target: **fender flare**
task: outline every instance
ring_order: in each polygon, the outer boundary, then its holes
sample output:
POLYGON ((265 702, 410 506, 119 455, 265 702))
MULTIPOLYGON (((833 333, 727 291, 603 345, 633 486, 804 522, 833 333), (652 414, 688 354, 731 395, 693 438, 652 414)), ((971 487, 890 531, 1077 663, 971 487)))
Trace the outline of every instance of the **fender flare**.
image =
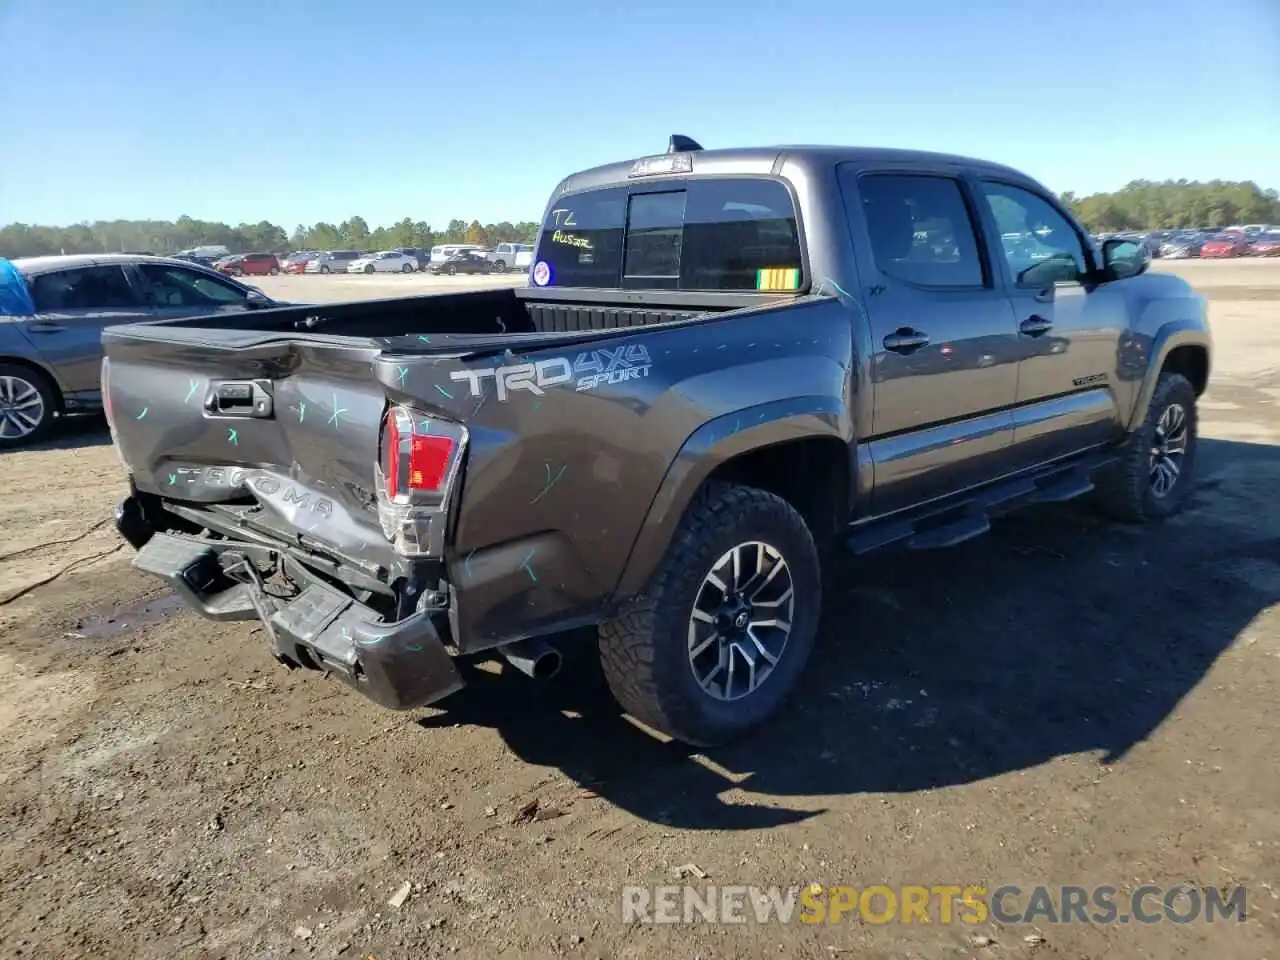
POLYGON ((1161 325, 1151 339, 1147 351, 1147 361, 1137 395, 1126 429, 1133 432, 1144 420, 1161 371, 1170 353, 1179 347, 1190 346, 1202 348, 1205 352, 1207 363, 1211 371, 1212 353, 1212 339, 1202 322, 1188 319, 1170 321, 1161 325))
POLYGON ((738 456, 789 441, 817 438, 835 438, 850 444, 849 411, 840 397, 814 395, 774 400, 720 416, 704 423, 684 441, 655 493, 614 590, 615 601, 628 599, 640 593, 662 560, 677 527, 694 496, 715 469, 738 456))

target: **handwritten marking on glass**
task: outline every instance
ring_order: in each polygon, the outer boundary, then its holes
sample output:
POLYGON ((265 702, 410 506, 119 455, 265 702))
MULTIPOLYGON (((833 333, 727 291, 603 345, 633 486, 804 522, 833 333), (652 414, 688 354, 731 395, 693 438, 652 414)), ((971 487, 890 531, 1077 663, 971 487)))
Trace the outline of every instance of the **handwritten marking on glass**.
POLYGON ((544 481, 544 487, 538 495, 529 501, 530 505, 535 504, 541 500, 561 478, 567 469, 567 464, 561 466, 558 472, 557 471, 553 477, 550 463, 544 463, 544 467, 546 472, 546 477, 544 481))
POLYGON ((577 226, 573 211, 567 208, 558 208, 551 211, 551 216, 554 220, 556 227, 567 226, 577 226))
POLYGON ((589 250, 593 249, 591 242, 587 238, 563 231, 557 230, 552 235, 551 240, 554 243, 590 251, 589 250))

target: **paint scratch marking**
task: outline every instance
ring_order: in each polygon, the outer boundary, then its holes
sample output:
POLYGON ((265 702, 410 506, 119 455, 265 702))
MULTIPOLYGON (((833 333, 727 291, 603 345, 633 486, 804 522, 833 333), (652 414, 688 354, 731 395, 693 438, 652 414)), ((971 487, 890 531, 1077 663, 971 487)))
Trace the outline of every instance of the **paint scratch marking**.
POLYGON ((135 417, 136 420, 141 420, 145 418, 148 414, 149 408, 144 406, 139 413, 135 417))
POLYGON ((434 385, 434 387, 437 392, 449 399, 454 399, 451 393, 438 384, 434 385))
POLYGON ((467 575, 468 579, 472 579, 473 575, 470 564, 473 557, 477 550, 474 549, 468 553, 463 562, 464 569, 467 575))
POLYGON ((228 441, 233 445, 238 445, 238 434, 236 428, 228 428, 228 441))
POLYGON ((520 566, 528 575, 533 583, 537 583, 537 578, 530 565, 530 563, 536 552, 536 548, 532 548, 520 566))
POLYGON ((543 490, 528 503, 531 505, 535 504, 541 500, 561 478, 567 469, 567 464, 561 465, 559 470, 553 477, 550 463, 544 463, 546 474, 543 490))
POLYGON ((305 401, 300 401, 298 411, 299 424, 303 423, 305 416, 305 411, 307 405, 305 401))
POLYGON ((398 367, 398 380, 401 387, 405 387, 407 375, 409 371, 408 367, 404 366, 398 367))
POLYGON ((168 476, 168 485, 172 486, 176 485, 177 481, 177 474, 171 472, 168 476))
POLYGON ((189 390, 184 400, 184 404, 189 403, 199 387, 199 380, 196 378, 189 378, 189 390))
POLYGON ((336 427, 341 426, 341 416, 349 411, 345 408, 340 408, 336 393, 333 396, 333 411, 327 422, 336 427))

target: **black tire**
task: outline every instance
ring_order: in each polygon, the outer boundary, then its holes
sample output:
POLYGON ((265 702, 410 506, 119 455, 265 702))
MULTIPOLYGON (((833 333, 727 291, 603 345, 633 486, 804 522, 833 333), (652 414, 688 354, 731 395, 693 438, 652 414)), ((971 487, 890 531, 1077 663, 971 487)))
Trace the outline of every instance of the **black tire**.
POLYGON ((788 502, 768 492, 750 487, 715 482, 701 491, 684 516, 649 589, 615 619, 600 625, 599 645, 603 671, 613 695, 626 712, 647 725, 693 746, 712 746, 735 739, 765 721, 780 708, 793 689, 810 655, 819 623, 822 593, 820 561, 813 537, 801 516, 788 502), (696 599, 716 561, 739 544, 761 542, 775 549, 786 563, 794 592, 791 631, 772 671, 753 692, 732 701, 714 697, 700 686, 691 666, 689 628, 696 599))
POLYGON ((492 264, 497 273, 501 274, 506 272, 507 266, 505 261, 499 260, 492 264))
POLYGON ((375 273, 375 267, 371 264, 365 266, 363 271, 366 275, 370 275, 375 273))
POLYGON ((328 274, 331 272, 330 268, 326 265, 322 265, 319 271, 322 274, 328 274))
POLYGON ((1162 520, 1179 512, 1185 505, 1191 491, 1197 450, 1198 427, 1197 398, 1194 387, 1182 374, 1164 371, 1159 376, 1146 416, 1140 428, 1133 433, 1120 451, 1121 459, 1095 477, 1095 503, 1108 515, 1128 522, 1148 522, 1162 520), (1185 417, 1185 449, 1177 478, 1166 492, 1158 494, 1154 482, 1153 451, 1161 441, 1159 429, 1163 417, 1175 406, 1180 407, 1185 417))
POLYGON ((447 271, 449 275, 453 276, 457 274, 458 271, 456 265, 449 266, 447 271))
MULTIPOLYGON (((11 421, 4 411, 0 411, 0 450, 14 449, 38 441, 46 434, 54 421, 60 405, 60 394, 55 384, 44 374, 24 365, 0 362, 0 405, 10 398, 10 393, 15 392, 15 399, 29 395, 30 389, 34 390, 40 401, 39 418, 35 426, 26 430, 25 423, 27 417, 23 417, 25 432, 17 436, 16 421, 11 421)), ((28 417, 32 415, 30 408, 25 408, 28 417)))
POLYGON ((404 273, 410 273, 414 272, 414 267, 410 264, 405 263, 402 267, 401 272, 404 273))
POLYGON ((280 271, 279 267, 274 266, 269 269, 269 275, 274 276, 279 275, 280 271))

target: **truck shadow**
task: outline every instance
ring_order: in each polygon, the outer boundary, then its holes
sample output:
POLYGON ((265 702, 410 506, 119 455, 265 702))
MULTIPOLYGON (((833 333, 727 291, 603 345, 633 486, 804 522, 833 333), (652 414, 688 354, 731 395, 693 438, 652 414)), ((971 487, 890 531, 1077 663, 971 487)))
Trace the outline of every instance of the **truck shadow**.
POLYGON ((1184 514, 1163 525, 1141 529, 1108 523, 1080 505, 1028 510, 998 521, 990 535, 947 551, 850 559, 831 579, 820 638, 804 680, 789 707, 760 731, 737 744, 704 753, 648 735, 622 717, 603 683, 590 641, 563 644, 567 661, 560 676, 539 686, 506 668, 501 674, 471 669, 468 686, 422 725, 468 723, 494 727, 522 761, 556 768, 636 816, 688 829, 753 829, 808 819, 833 795, 908 792, 967 783, 1028 768, 1068 754, 1093 753, 1102 764, 1116 763, 1163 722, 1260 611, 1280 599, 1280 521, 1269 508, 1268 490, 1280 489, 1280 447, 1204 439, 1193 502, 1184 514), (736 786, 756 796, 730 803, 720 797, 736 786), (786 800, 812 797, 793 810, 786 800))

